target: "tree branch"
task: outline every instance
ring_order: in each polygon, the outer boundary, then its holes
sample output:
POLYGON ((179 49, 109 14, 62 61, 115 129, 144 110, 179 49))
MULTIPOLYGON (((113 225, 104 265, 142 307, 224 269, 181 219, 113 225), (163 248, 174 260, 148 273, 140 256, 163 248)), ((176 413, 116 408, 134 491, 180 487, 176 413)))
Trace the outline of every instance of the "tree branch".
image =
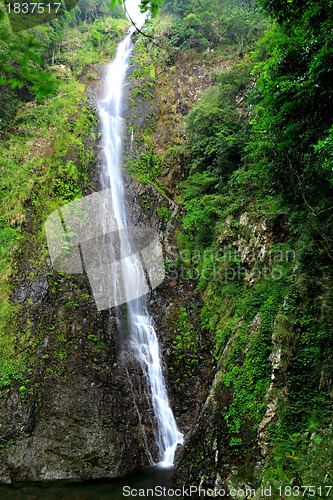
POLYGON ((139 33, 150 40, 153 44, 160 48, 164 48, 154 41, 154 37, 145 33, 139 29, 132 19, 127 10, 125 0, 123 2, 124 9, 127 16, 131 23, 134 27, 138 33, 139 33))

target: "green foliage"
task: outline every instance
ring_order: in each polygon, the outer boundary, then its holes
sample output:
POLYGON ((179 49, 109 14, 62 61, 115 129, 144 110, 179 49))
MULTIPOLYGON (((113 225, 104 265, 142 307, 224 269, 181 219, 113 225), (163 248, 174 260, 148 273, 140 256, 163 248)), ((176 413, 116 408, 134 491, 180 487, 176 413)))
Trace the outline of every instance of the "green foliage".
POLYGON ((322 165, 322 167, 325 172, 325 176, 328 180, 330 187, 333 187, 333 178, 329 174, 333 169, 333 126, 327 133, 326 137, 322 140, 319 140, 318 143, 314 147, 315 152, 318 156, 319 160, 322 165))
MULTIPOLYGON (((120 39, 119 21, 110 22, 105 19, 101 20, 105 15, 109 14, 106 0, 97 3, 90 0, 81 0, 76 7, 59 18, 45 24, 14 34, 11 30, 6 14, 0 9, 2 24, 0 35, 0 97, 3 104, 0 111, 0 118, 3 126, 9 125, 20 100, 27 101, 37 97, 39 101, 48 96, 53 95, 61 82, 53 68, 54 63, 61 64, 66 64, 70 52, 63 57, 60 53, 62 43, 68 32, 69 26, 78 27, 89 35, 89 44, 78 58, 76 53, 73 62, 73 69, 77 66, 77 62, 85 52, 86 62, 97 62, 96 52, 110 52, 110 45, 120 39), (86 22, 95 23, 92 29, 85 24, 86 22), (92 53, 95 53, 95 60, 89 61, 88 57, 93 58, 92 53)), ((124 10, 113 12, 115 18, 124 17, 124 10)))
POLYGON ((172 0, 167 2, 164 9, 162 9, 177 15, 181 18, 176 20, 168 34, 168 38, 172 41, 172 49, 179 49, 194 48, 201 50, 209 47, 214 48, 222 41, 226 43, 237 44, 240 52, 247 45, 254 42, 267 27, 267 23, 259 14, 256 8, 251 6, 251 2, 247 2, 230 0, 205 0, 199 3, 193 0, 188 1, 176 0, 172 0))
MULTIPOLYGON (((20 322, 20 313, 21 305, 12 301, 13 278, 17 265, 14 260, 18 250, 24 251, 28 245, 36 261, 31 260, 30 265, 39 269, 45 257, 45 239, 42 235, 43 222, 50 213, 61 205, 82 196, 82 189, 89 183, 87 175, 93 167, 95 162, 92 152, 83 144, 97 122, 92 109, 82 103, 84 86, 71 76, 69 81, 62 84, 55 96, 44 100, 42 105, 36 101, 26 103, 17 101, 21 107, 0 143, 1 183, 1 196, 2 208, 0 216, 0 269, 2 278, 0 284, 1 303, 0 326, 0 353, 1 371, 0 386, 7 386, 22 378, 23 374, 35 361, 33 354, 35 348, 39 341, 38 334, 29 327, 23 331, 20 322)), ((77 298, 62 296, 63 283, 60 278, 52 285, 51 292, 62 294, 61 300, 68 305, 74 307, 78 307, 77 298)), ((57 355, 63 360, 66 354, 60 349, 57 355)), ((33 283, 35 276, 33 272, 29 279, 33 283)), ((13 118, 8 116, 8 122, 13 118)), ((71 38, 70 31, 67 36, 71 38)))
MULTIPOLYGON (((147 99, 151 99, 154 97, 153 93, 156 82, 156 75, 154 63, 151 60, 150 54, 147 52, 146 47, 142 41, 137 41, 135 48, 135 57, 132 58, 132 63, 135 64, 135 68, 132 73, 131 77, 136 80, 136 87, 132 87, 132 94, 134 98, 138 96, 141 98, 137 101, 142 102, 142 98, 147 99)), ((137 105, 134 100, 130 99, 131 105, 137 105)))
MULTIPOLYGON (((332 172, 330 166, 332 114, 333 110, 331 69, 333 61, 333 51, 327 39, 333 28, 332 19, 332 5, 326 8, 319 2, 315 9, 316 13, 314 18, 312 2, 301 6, 297 1, 287 6, 297 16, 297 21, 290 18, 287 31, 278 25, 265 37, 259 46, 256 56, 259 63, 255 71, 258 77, 253 103, 257 100, 256 111, 252 118, 253 129, 252 136, 248 149, 253 165, 251 174, 268 192, 281 194, 291 213, 291 221, 295 230, 299 224, 305 224, 310 238, 317 241, 318 251, 326 254, 327 258, 332 259, 332 252, 330 248, 332 221, 331 201, 332 197, 332 172), (261 61, 267 52, 271 55, 267 60, 261 61), (317 23, 321 19, 320 27, 317 23)), ((271 3, 275 5, 281 5, 277 2, 271 3)))
POLYGON ((165 206, 161 205, 161 206, 156 208, 156 211, 159 216, 163 218, 165 223, 166 223, 170 220, 172 220, 172 215, 170 211, 165 206))
POLYGON ((192 13, 175 23, 169 36, 173 49, 177 48, 181 50, 192 48, 202 50, 211 46, 211 43, 214 47, 218 39, 218 34, 213 24, 203 23, 202 19, 214 18, 216 14, 205 12, 198 15, 198 16, 192 13))
MULTIPOLYGON (((219 220, 220 208, 222 197, 219 195, 211 195, 207 194, 202 196, 198 199, 194 197, 185 202, 184 205, 187 211, 187 216, 184 222, 184 227, 195 240, 199 246, 199 248, 203 248, 213 240, 216 228, 217 221, 219 220)), ((208 185, 215 180, 201 176, 202 180, 207 182, 208 185)), ((193 178, 189 178, 189 183, 192 182, 193 178)))
POLYGON ((92 341, 94 342, 98 342, 99 340, 98 336, 94 334, 89 334, 87 338, 92 341))
MULTIPOLYGON (((163 0, 141 0, 140 3, 140 8, 141 12, 145 12, 149 11, 152 15, 153 17, 157 17, 156 16, 160 7, 163 3, 163 0)), ((116 0, 111 0, 110 5, 110 9, 114 9, 118 5, 122 6, 123 4, 123 0, 117 0, 117 4, 116 4, 116 0)))
POLYGON ((13 89, 17 87, 20 89, 25 86, 32 92, 35 92, 40 101, 44 94, 52 94, 56 87, 56 81, 51 73, 43 71, 43 61, 39 53, 42 45, 35 38, 32 34, 24 32, 14 35, 10 33, 9 27, 5 25, 1 32, 0 43, 0 55, 1 53, 0 65, 1 83, 4 84, 8 82, 13 89))
POLYGON ((56 349, 54 352, 55 356, 57 356, 62 360, 67 358, 68 354, 66 350, 64 349, 56 349))
POLYGON ((176 350, 175 355, 175 360, 173 368, 177 367, 177 371, 180 372, 185 383, 190 383, 187 379, 191 377, 196 372, 199 363, 198 356, 201 347, 198 334, 194 327, 189 314, 186 308, 182 306, 180 306, 177 312, 176 323, 175 321, 176 335, 173 344, 176 350))
POLYGON ((247 63, 234 66, 228 73, 222 73, 219 78, 220 84, 218 88, 214 88, 207 92, 204 97, 190 113, 187 118, 187 124, 188 144, 190 148, 192 159, 190 172, 205 171, 218 176, 224 180, 228 179, 233 170, 238 167, 242 159, 244 146, 249 136, 249 126, 242 112, 245 114, 242 104, 246 94, 246 90, 250 83, 250 75, 251 67, 247 63))
POLYGON ((38 39, 31 34, 24 31, 15 35, 11 33, 8 22, 2 21, 3 25, 0 32, 0 97, 4 104, 1 108, 0 115, 1 120, 5 126, 9 123, 12 118, 19 100, 20 96, 25 94, 28 99, 30 95, 36 94, 40 102, 44 95, 51 95, 55 90, 59 82, 51 72, 45 70, 43 66, 43 61, 41 56, 42 46, 38 39), (13 98, 7 101, 5 98, 13 98))
POLYGON ((93 0, 80 0, 77 6, 73 9, 75 13, 76 23, 92 23, 98 19, 102 19, 103 17, 110 16, 115 19, 121 19, 125 18, 125 13, 123 8, 121 2, 117 2, 117 4, 110 12, 109 0, 103 0, 96 2, 93 0))
MULTIPOLYGON (((218 78, 218 86, 210 91, 194 106, 187 119, 187 146, 190 152, 189 175, 182 184, 182 201, 187 213, 181 222, 187 234, 182 236, 182 246, 191 252, 198 251, 202 258, 192 264, 203 299, 201 313, 202 327, 215 334, 214 356, 223 366, 223 380, 216 393, 232 392, 232 401, 221 417, 226 420, 230 451, 238 457, 257 442, 256 432, 266 410, 266 394, 271 381, 271 364, 269 357, 274 343, 281 347, 281 356, 288 381, 286 397, 278 394, 277 420, 270 426, 269 437, 275 445, 272 454, 277 460, 279 470, 272 461, 271 479, 288 482, 294 477, 301 484, 321 484, 308 470, 312 460, 322 464, 329 461, 328 443, 332 435, 324 429, 320 430, 322 446, 313 446, 303 435, 310 418, 328 417, 329 403, 329 386, 322 381, 331 380, 332 342, 332 295, 331 288, 332 252, 330 247, 332 220, 332 93, 331 84, 332 50, 327 37, 331 30, 330 4, 289 2, 262 2, 295 12, 283 23, 286 28, 276 25, 270 29, 259 43, 253 57, 256 67, 246 62, 218 78), (257 236, 249 237, 239 217, 248 211, 266 219, 268 214, 287 212, 291 234, 289 242, 284 241, 280 248, 287 253, 291 248, 297 250, 297 266, 293 259, 275 263, 255 258, 255 263, 244 262, 235 247, 239 241, 243 249, 256 248, 257 236), (260 278, 250 281, 249 275, 254 267, 260 278), (213 256, 220 251, 224 254, 217 259, 213 256), (287 447, 291 458, 285 457, 287 447), (225 242, 228 249, 220 249, 225 242)), ((183 26, 198 29, 198 11, 184 2, 172 2, 182 8, 183 26)), ((325 465, 322 477, 330 477, 330 468, 325 465)), ((227 37, 232 41, 232 28, 227 37)), ((239 21, 230 19, 230 26, 239 21)))
POLYGON ((321 31, 322 27, 322 23, 326 21, 330 18, 332 3, 324 0, 320 0, 316 2, 312 2, 311 0, 294 0, 286 2, 283 0, 258 0, 266 12, 270 13, 274 19, 275 19, 281 24, 288 28, 292 28, 299 25, 300 18, 301 19, 306 21, 306 25, 317 31, 321 31))
MULTIPOLYGON (((332 464, 333 437, 332 426, 327 427, 327 423, 323 419, 319 420, 311 418, 306 428, 301 432, 294 433, 283 439, 275 441, 273 447, 269 464, 266 468, 264 474, 264 479, 273 486, 274 493, 277 492, 277 486, 282 484, 284 486, 294 483, 302 491, 301 486, 316 485, 317 495, 313 495, 311 491, 305 492, 304 498, 321 498, 326 496, 330 493, 326 486, 331 486, 333 477, 332 464), (322 490, 322 494, 318 491, 320 487, 322 490)), ((298 497, 296 488, 290 498, 298 497)))
POLYGON ((245 155, 244 148, 250 133, 246 110, 243 103, 250 83, 250 72, 251 68, 247 63, 234 66, 228 73, 221 74, 219 78, 219 87, 211 89, 193 109, 187 117, 187 126, 188 146, 191 154, 190 173, 186 180, 181 185, 183 189, 184 205, 188 216, 184 221, 184 227, 200 246, 207 245, 213 240, 217 222, 220 218, 224 206, 229 200, 227 193, 227 184, 235 170, 239 169, 245 155))
POLYGON ((139 159, 130 159, 128 162, 127 169, 131 174, 140 178, 144 182, 153 182, 157 178, 160 173, 160 165, 159 160, 157 156, 153 154, 153 146, 148 144, 146 148, 146 153, 141 154, 139 159))
POLYGON ((87 338, 92 342, 93 342, 95 346, 99 349, 105 349, 106 347, 105 343, 101 341, 100 340, 98 336, 94 334, 89 334, 87 338))
MULTIPOLYGON (((228 387, 232 384, 235 394, 232 403, 224 416, 230 433, 231 447, 237 447, 244 442, 238 435, 243 435, 247 425, 251 426, 252 431, 256 431, 266 408, 265 396, 270 383, 271 367, 269 360, 274 322, 277 311, 280 305, 284 289, 282 283, 277 283, 272 279, 257 286, 250 294, 248 292, 235 311, 236 316, 250 319, 247 308, 255 306, 257 312, 260 316, 260 325, 258 333, 252 331, 252 338, 247 347, 247 353, 244 361, 242 354, 246 349, 249 333, 248 324, 240 327, 232 350, 227 361, 225 372, 223 380, 228 387)), ((238 448, 239 453, 242 450, 238 448)))

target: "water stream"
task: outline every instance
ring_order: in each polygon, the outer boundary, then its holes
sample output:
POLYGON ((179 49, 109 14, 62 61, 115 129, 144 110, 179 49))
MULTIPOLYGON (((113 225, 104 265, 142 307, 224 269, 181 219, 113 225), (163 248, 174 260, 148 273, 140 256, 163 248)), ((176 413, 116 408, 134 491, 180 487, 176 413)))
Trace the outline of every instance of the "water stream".
MULTIPOLYGON (((124 194, 124 186, 121 172, 122 136, 123 121, 122 114, 122 98, 125 77, 133 45, 130 38, 136 28, 131 28, 123 41, 119 44, 115 58, 109 66, 105 83, 106 93, 105 97, 99 104, 99 111, 102 124, 104 147, 105 162, 102 180, 102 187, 106 190, 111 189, 111 197, 113 214, 118 230, 118 253, 120 251, 121 271, 114 279, 114 296, 119 296, 119 293, 125 294, 127 311, 124 327, 124 316, 118 311, 118 324, 128 331, 127 336, 126 348, 139 364, 145 381, 142 385, 143 389, 148 391, 147 397, 153 410, 153 417, 150 422, 158 452, 147 449, 151 462, 162 467, 172 467, 177 446, 183 442, 183 435, 178 429, 173 413, 170 406, 162 370, 160 350, 157 336, 153 322, 148 312, 146 304, 146 296, 141 296, 142 282, 145 278, 145 274, 140 258, 132 251, 125 208, 124 194)), ((136 1, 127 0, 126 5, 131 17, 140 28, 144 21, 144 16, 139 12, 136 1)), ((149 446, 145 435, 146 448, 149 446)), ((139 405, 135 403, 139 413, 139 405)))

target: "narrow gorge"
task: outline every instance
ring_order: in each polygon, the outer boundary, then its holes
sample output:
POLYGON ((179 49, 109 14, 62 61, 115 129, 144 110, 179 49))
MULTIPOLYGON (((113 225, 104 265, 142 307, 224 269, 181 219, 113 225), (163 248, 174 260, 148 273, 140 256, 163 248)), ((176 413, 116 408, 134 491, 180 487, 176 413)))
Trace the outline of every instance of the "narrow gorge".
POLYGON ((15 34, 5 16, 0 48, 7 59, 0 59, 0 98, 2 103, 0 137, 2 211, 0 221, 1 286, 0 345, 0 498, 122 498, 125 484, 135 490, 166 486, 170 499, 177 488, 192 487, 191 498, 203 498, 209 490, 223 498, 296 498, 298 489, 311 485, 304 498, 323 498, 332 484, 332 252, 331 248, 332 142, 330 71, 333 55, 324 38, 332 24, 332 6, 295 1, 282 8, 278 1, 204 0, 170 0, 163 5, 142 2, 126 0, 123 7, 81 0, 72 10, 50 22, 15 34))

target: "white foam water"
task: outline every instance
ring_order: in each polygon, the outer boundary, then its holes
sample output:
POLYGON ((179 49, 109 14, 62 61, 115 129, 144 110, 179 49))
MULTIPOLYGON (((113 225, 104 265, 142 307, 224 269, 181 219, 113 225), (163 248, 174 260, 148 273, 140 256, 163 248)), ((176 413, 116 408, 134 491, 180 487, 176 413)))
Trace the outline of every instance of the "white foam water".
MULTIPOLYGON (((106 78, 106 96, 100 103, 100 117, 102 122, 105 160, 103 175, 104 189, 111 189, 112 207, 119 231, 121 266, 121 272, 114 281, 114 287, 122 286, 126 297, 128 338, 127 345, 131 353, 140 364, 145 381, 144 385, 149 391, 148 397, 151 402, 154 415, 151 421, 154 436, 158 450, 158 457, 153 461, 154 465, 167 468, 173 465, 175 452, 178 445, 183 442, 183 435, 178 429, 168 398, 161 362, 161 357, 157 335, 146 305, 146 296, 131 300, 141 295, 136 291, 143 288, 139 284, 146 278, 140 259, 132 255, 128 233, 124 199, 124 187, 120 168, 122 149, 122 130, 123 120, 121 114, 122 95, 124 88, 124 81, 132 48, 131 36, 135 30, 133 26, 118 47, 115 59, 110 63, 106 78)), ((144 24, 145 15, 141 14, 136 1, 126 0, 126 8, 132 20, 140 27, 144 24)), ((154 454, 147 450, 149 457, 154 454)), ((144 435, 146 446, 148 442, 144 435)))

